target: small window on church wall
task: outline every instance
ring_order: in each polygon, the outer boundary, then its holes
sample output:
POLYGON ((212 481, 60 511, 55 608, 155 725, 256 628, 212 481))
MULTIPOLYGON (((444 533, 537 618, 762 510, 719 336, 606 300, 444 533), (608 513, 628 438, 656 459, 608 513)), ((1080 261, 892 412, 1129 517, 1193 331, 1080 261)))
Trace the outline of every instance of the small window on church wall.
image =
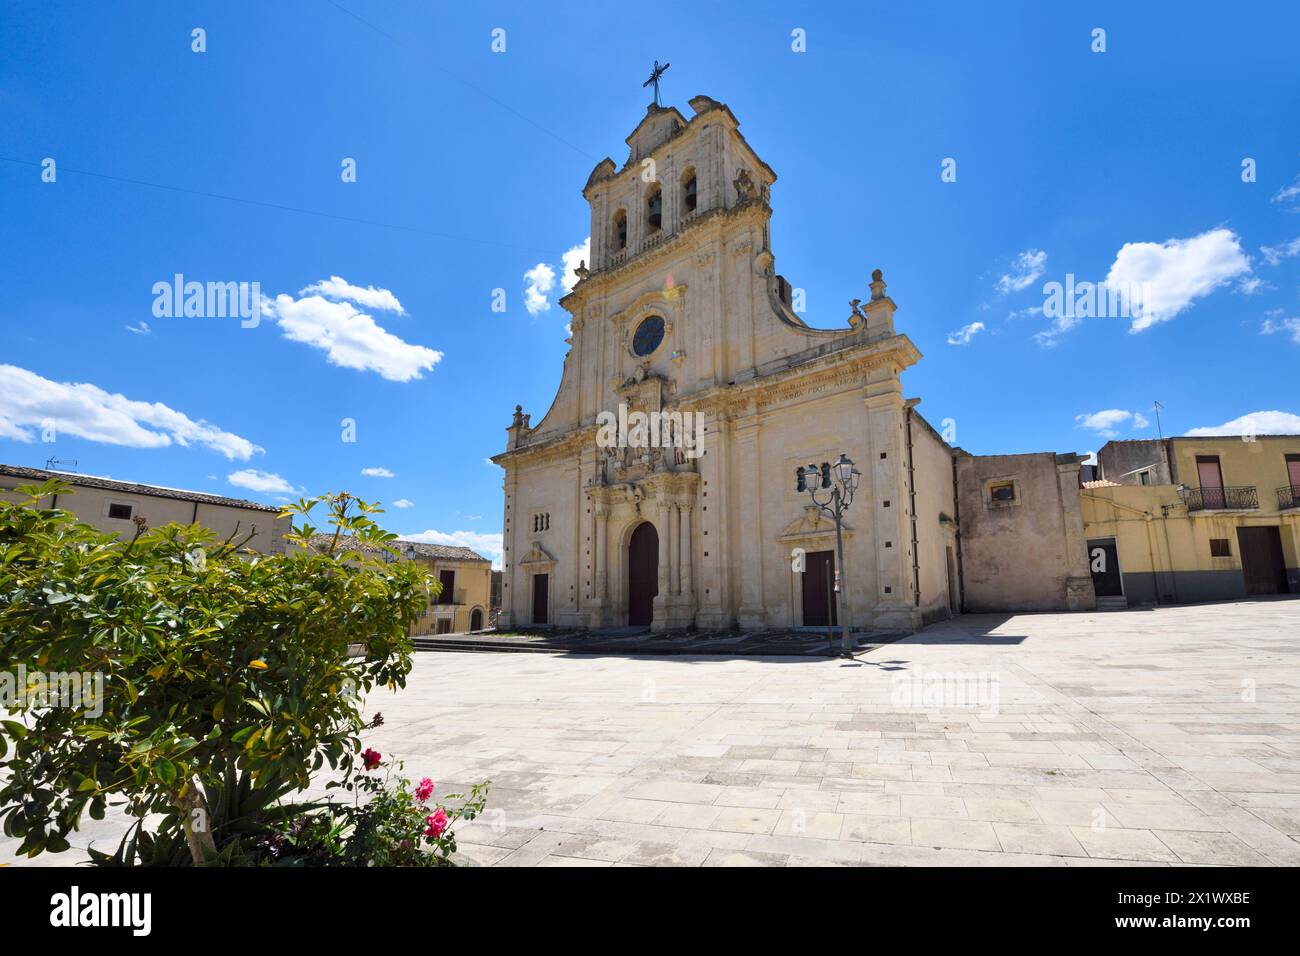
POLYGON ((625 249, 627 245, 627 215, 625 210, 620 209, 615 213, 614 220, 614 247, 616 251, 625 249))
POLYGON ((658 231, 662 224, 662 191, 655 185, 647 197, 647 220, 650 232, 658 231))
POLYGON ((1015 490, 1013 482, 1002 482, 990 485, 990 497, 993 502, 1012 502, 1015 498, 1015 490))
POLYGON ((656 350, 662 342, 665 332, 665 324, 663 318, 659 316, 649 316, 640 323, 633 336, 632 351, 638 357, 648 356, 656 350))
POLYGON ((683 179, 683 196, 684 208, 688 213, 696 210, 697 206, 697 180, 693 169, 687 172, 683 179))

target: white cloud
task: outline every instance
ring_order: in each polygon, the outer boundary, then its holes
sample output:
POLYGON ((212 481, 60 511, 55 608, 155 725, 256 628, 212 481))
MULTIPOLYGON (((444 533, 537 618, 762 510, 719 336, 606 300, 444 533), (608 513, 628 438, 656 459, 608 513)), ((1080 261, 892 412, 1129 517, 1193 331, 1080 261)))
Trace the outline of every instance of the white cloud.
POLYGON ((1227 436, 1281 434, 1300 434, 1300 415, 1274 410, 1249 413, 1218 426, 1195 428, 1185 433, 1189 437, 1227 436))
POLYGON ((414 506, 413 502, 404 498, 395 500, 391 503, 393 507, 400 509, 406 509, 414 506))
POLYGON ((277 474, 264 472, 254 469, 244 469, 227 475, 228 482, 234 486, 262 493, 294 494, 298 491, 287 481, 277 474))
POLYGON ((43 429, 52 425, 56 432, 106 444, 139 448, 158 448, 176 444, 186 447, 198 443, 232 460, 246 461, 264 448, 202 420, 197 421, 161 403, 132 400, 87 383, 59 383, 13 365, 0 365, 0 437, 31 443, 43 429))
POLYGON ((556 275, 552 267, 543 262, 539 263, 523 274, 526 281, 525 293, 525 306, 530 315, 537 315, 550 309, 551 304, 546 295, 554 288, 556 275))
POLYGON ((445 545, 466 547, 492 559, 494 568, 499 570, 502 564, 503 546, 503 535, 499 533, 484 533, 468 531, 442 532, 430 529, 419 533, 399 535, 402 540, 445 545))
POLYGON ((1245 276, 1239 279, 1236 287, 1237 291, 1246 295, 1254 295, 1275 289, 1273 285, 1266 280, 1260 277, 1251 275, 1252 276, 1245 276))
POLYGON ((969 344, 973 337, 980 332, 985 330, 985 325, 979 321, 967 324, 960 329, 949 334, 946 340, 949 345, 964 345, 969 344))
POLYGON ((590 246, 591 240, 588 236, 581 244, 571 248, 562 255, 563 274, 561 282, 563 288, 566 293, 572 290, 579 280, 575 270, 581 262, 591 262, 590 246))
POLYGON ((1049 329, 1035 333, 1033 337, 1038 344, 1045 348, 1053 347, 1058 344, 1058 337, 1081 323, 1082 319, 1074 314, 1063 314, 1055 317, 1049 329))
POLYGON ((1243 253, 1237 235, 1225 228, 1216 228, 1189 239, 1171 239, 1163 243, 1143 242, 1125 244, 1118 252, 1105 281, 1129 306, 1131 313, 1130 332, 1137 332, 1174 318, 1195 302, 1236 277, 1250 272, 1249 258, 1243 253))
POLYGON ((360 312, 351 303, 330 301, 318 294, 296 299, 281 293, 272 303, 264 301, 263 310, 277 321, 285 337, 325 351, 330 364, 351 369, 376 371, 386 380, 402 382, 423 378, 423 371, 431 370, 443 357, 441 352, 422 346, 408 343, 379 326, 370 315, 360 312))
POLYGON ((1276 246, 1262 246, 1260 251, 1270 266, 1277 266, 1285 259, 1294 258, 1300 255, 1300 237, 1276 246))
POLYGON ((1112 439, 1119 436, 1119 426, 1126 425, 1133 429, 1142 429, 1148 427, 1150 423, 1141 413, 1120 409, 1109 409, 1096 412, 1076 415, 1077 427, 1093 431, 1103 438, 1112 439))
POLYGON ((1043 275, 1048 254, 1043 250, 1029 249, 1018 254, 1013 261, 1012 271, 1000 277, 996 285, 997 291, 1002 294, 1021 291, 1027 288, 1043 275))
POLYGON ((1284 204, 1289 203, 1300 198, 1300 175, 1297 175, 1296 179, 1289 185, 1282 188, 1272 197, 1271 202, 1284 204))
POLYGON ((299 295, 320 295, 332 300, 346 300, 371 309, 405 314, 405 310, 394 294, 389 290, 371 286, 365 287, 354 286, 339 276, 332 276, 327 280, 321 280, 300 290, 299 295))
POLYGON ((381 467, 369 467, 361 469, 361 475, 369 477, 390 478, 395 477, 395 474, 389 469, 381 467))
POLYGON ((148 323, 144 321, 140 321, 137 326, 129 325, 123 326, 129 331, 135 334, 142 335, 147 335, 151 334, 151 329, 148 323))
POLYGON ((1277 333, 1290 334, 1293 343, 1300 344, 1300 318, 1292 317, 1282 317, 1282 310, 1270 310, 1270 317, 1265 319, 1261 326, 1261 334, 1271 335, 1277 333))

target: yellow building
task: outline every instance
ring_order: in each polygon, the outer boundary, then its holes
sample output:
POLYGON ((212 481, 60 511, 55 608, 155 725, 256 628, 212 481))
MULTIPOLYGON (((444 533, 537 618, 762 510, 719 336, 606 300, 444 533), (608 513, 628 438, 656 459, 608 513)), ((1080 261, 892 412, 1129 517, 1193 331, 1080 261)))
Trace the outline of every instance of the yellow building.
MULTIPOLYGON (((389 542, 404 559, 416 561, 425 566, 429 574, 441 584, 441 591, 410 631, 413 636, 479 631, 490 626, 489 615, 491 592, 491 561, 468 548, 399 540, 389 542)), ((312 546, 328 545, 333 535, 322 534, 312 537, 312 546)))
POLYGON ((1101 480, 1083 483, 1081 500, 1091 573, 1099 605, 1171 603, 1233 599, 1249 595, 1300 593, 1300 436, 1225 436, 1110 442, 1097 453, 1101 480))
POLYGON ((212 531, 222 540, 230 538, 247 549, 269 554, 285 552, 285 536, 291 529, 291 519, 278 517, 280 507, 205 493, 123 481, 81 474, 0 464, 0 496, 12 502, 20 500, 14 489, 20 486, 41 484, 53 478, 73 486, 71 491, 45 497, 39 504, 45 508, 58 508, 71 513, 81 522, 128 540, 136 533, 136 521, 141 520, 152 529, 171 523, 198 524, 212 531))

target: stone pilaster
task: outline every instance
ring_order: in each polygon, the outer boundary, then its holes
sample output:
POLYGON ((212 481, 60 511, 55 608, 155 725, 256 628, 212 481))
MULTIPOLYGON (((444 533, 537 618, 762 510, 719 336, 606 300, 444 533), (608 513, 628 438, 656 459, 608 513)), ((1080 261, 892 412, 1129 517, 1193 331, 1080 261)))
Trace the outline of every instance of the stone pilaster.
POLYGON ((734 566, 738 569, 741 604, 737 611, 737 623, 746 630, 762 628, 766 625, 766 610, 763 604, 762 558, 761 549, 761 518, 758 491, 760 478, 758 456, 759 425, 756 417, 752 416, 734 428, 736 457, 738 465, 740 543, 734 566))

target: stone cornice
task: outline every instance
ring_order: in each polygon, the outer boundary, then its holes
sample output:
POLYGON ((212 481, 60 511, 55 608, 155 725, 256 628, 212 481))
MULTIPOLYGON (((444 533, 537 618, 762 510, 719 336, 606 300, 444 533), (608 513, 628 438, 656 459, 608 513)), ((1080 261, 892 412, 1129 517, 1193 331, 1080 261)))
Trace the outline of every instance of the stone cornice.
POLYGON ((741 382, 731 383, 680 396, 677 405, 699 411, 709 411, 725 417, 741 416, 806 395, 813 389, 838 384, 851 385, 861 381, 865 373, 875 368, 891 365, 900 372, 920 359, 920 353, 906 335, 898 334, 886 338, 821 353, 811 360, 741 382))
POLYGON ((515 448, 491 457, 493 463, 507 468, 518 463, 520 459, 528 459, 530 464, 541 464, 550 460, 570 457, 581 450, 581 446, 589 441, 594 445, 599 426, 593 424, 580 426, 534 444, 523 444, 515 448))

